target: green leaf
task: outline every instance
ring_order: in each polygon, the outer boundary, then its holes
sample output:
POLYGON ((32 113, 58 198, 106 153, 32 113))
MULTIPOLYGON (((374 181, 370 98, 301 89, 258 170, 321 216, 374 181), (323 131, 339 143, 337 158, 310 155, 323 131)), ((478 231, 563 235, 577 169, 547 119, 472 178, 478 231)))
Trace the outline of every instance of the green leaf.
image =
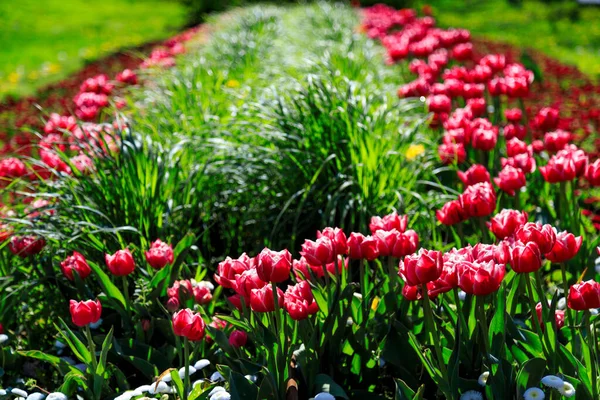
POLYGON ((113 334, 114 327, 111 327, 110 331, 106 336, 103 342, 99 359, 98 365, 96 370, 96 374, 101 375, 105 373, 107 365, 107 356, 109 351, 112 346, 112 342, 113 334))
POLYGON ((73 366, 58 357, 44 353, 40 351, 36 350, 32 350, 28 351, 18 351, 17 353, 22 356, 37 359, 49 363, 56 368, 62 375, 66 375, 70 372, 78 373, 82 374, 82 372, 73 366))
POLYGON ((342 388, 342 387, 337 384, 330 376, 324 374, 320 374, 315 377, 316 392, 327 392, 336 397, 340 397, 349 400, 348 396, 342 388))
POLYGON ((517 398, 521 399, 526 389, 533 386, 538 386, 541 379, 544 375, 546 367, 546 361, 541 358, 533 358, 524 363, 516 378, 517 384, 517 398))
POLYGON ((415 393, 403 380, 399 379, 394 379, 396 385, 396 389, 395 400, 411 400, 415 397, 415 393))
POLYGON ((76 357, 81 361, 87 365, 90 365, 92 361, 92 357, 90 352, 87 347, 71 330, 61 318, 59 318, 60 328, 55 324, 54 325, 55 327, 63 337, 76 357))
POLYGON ((184 398, 185 394, 184 384, 179 375, 178 370, 174 370, 170 373, 172 380, 172 384, 175 388, 180 398, 184 398))
POLYGON ((107 296, 114 299, 118 301, 123 308, 127 307, 126 306, 126 302, 124 297, 121 291, 113 283, 108 275, 94 262, 88 261, 88 263, 91 268, 97 276, 104 291, 107 296))
POLYGON ((229 391, 232 397, 233 398, 243 400, 256 400, 258 393, 258 387, 244 376, 230 369, 229 374, 229 379, 227 380, 229 384, 229 391))

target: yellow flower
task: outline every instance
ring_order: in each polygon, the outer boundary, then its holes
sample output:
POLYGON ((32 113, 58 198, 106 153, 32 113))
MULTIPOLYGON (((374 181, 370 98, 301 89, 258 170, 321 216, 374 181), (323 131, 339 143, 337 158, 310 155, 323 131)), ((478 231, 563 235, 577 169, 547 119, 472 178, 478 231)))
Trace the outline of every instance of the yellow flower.
POLYGON ((16 72, 13 72, 8 75, 8 81, 11 83, 17 83, 20 79, 20 74, 16 72))
POLYGON ((236 88, 240 86, 240 82, 234 79, 230 79, 232 80, 228 80, 225 84, 226 87, 231 88, 236 88))
POLYGON ((409 147, 406 152, 405 155, 408 160, 413 160, 423 153, 425 151, 425 147, 421 144, 416 145, 414 144, 410 146, 409 147))

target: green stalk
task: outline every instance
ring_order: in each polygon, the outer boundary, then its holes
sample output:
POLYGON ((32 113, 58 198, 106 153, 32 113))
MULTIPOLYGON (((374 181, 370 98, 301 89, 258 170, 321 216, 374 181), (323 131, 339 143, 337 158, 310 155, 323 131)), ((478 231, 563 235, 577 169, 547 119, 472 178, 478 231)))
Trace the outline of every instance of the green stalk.
POLYGON ((597 382, 598 378, 597 371, 597 358, 594 340, 594 335, 593 328, 591 328, 590 320, 591 316, 589 310, 586 310, 584 320, 585 327, 588 338, 587 339, 587 343, 589 347, 590 355, 591 362, 589 367, 591 371, 592 394, 593 394, 592 398, 598 399, 598 391, 597 382))
POLYGON ((536 334, 540 335, 541 327, 538 319, 536 313, 536 306, 533 295, 534 292, 531 284, 531 280, 529 275, 524 275, 523 278, 525 279, 527 287, 529 303, 530 303, 530 310, 531 314, 532 324, 536 333, 536 334))
POLYGON ((439 333, 437 330, 433 316, 433 313, 430 302, 430 299, 428 295, 426 284, 423 284, 422 287, 423 305, 426 322, 428 326, 429 336, 430 341, 433 342, 437 360, 438 360, 438 365, 444 377, 446 377, 446 368, 442 353, 440 340, 439 333))
POLYGON ((483 339, 484 346, 486 354, 486 358, 489 359, 491 354, 491 350, 489 340, 489 330, 486 316, 485 311, 484 296, 476 296, 476 306, 478 315, 479 323, 481 327, 481 331, 483 339))
MULTIPOLYGON (((575 340, 576 336, 575 323, 574 325, 573 316, 569 307, 567 307, 565 311, 570 330, 571 330, 571 335, 572 340, 575 340)), ((562 263, 560 263, 562 277, 564 294, 565 298, 567 298, 569 290, 569 287, 566 275, 566 265, 563 261, 562 263)))
POLYGON ((88 343, 92 360, 92 367, 93 369, 92 374, 96 374, 97 368, 97 362, 95 350, 95 344, 93 340, 90 328, 88 323, 88 325, 86 325, 84 330, 88 343))
POLYGON ((185 370, 184 379, 184 387, 183 400, 187 400, 188 396, 189 384, 190 377, 189 376, 189 341, 187 337, 184 337, 183 348, 184 346, 184 366, 185 370))
POLYGON ((457 287, 453 289, 454 300, 456 304, 457 312, 458 317, 462 333, 462 335, 466 335, 467 338, 469 334, 469 333, 465 318, 463 314, 460 300, 458 291, 457 287))
MULTIPOLYGON (((278 296, 277 287, 275 282, 271 282, 273 294, 274 305, 275 311, 274 310, 275 318, 275 327, 276 325, 275 333, 279 343, 279 349, 278 354, 275 355, 276 365, 281 363, 277 361, 280 356, 287 357, 283 354, 284 344, 281 340, 281 320, 280 309, 278 301, 278 296)), ((283 398, 285 398, 285 375, 284 371, 277 371, 278 380, 279 388, 283 398)), ((325 266, 324 264, 325 272, 327 272, 325 266)), ((327 278, 329 276, 326 274, 327 278)))

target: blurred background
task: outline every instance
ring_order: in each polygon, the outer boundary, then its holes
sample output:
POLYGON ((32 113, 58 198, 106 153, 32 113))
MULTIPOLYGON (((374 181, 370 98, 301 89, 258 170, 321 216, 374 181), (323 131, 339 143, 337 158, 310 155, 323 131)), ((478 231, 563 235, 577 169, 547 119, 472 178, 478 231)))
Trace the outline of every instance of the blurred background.
MULTIPOLYGON (((210 13, 257 1, 247 0, 106 0, 100 1, 78 0, 20 0, 17 7, 13 0, 0 0, 0 98, 28 96, 48 84, 56 82, 80 69, 86 64, 120 50, 134 53, 139 45, 164 39, 187 27, 199 24, 210 13)), ((363 6, 381 2, 400 7, 429 7, 442 27, 460 26, 471 30, 475 37, 504 42, 522 47, 540 50, 564 63, 576 66, 583 72, 596 80, 600 75, 600 0, 484 0, 439 0, 421 1, 399 0, 377 1, 367 0, 353 3, 363 6)))

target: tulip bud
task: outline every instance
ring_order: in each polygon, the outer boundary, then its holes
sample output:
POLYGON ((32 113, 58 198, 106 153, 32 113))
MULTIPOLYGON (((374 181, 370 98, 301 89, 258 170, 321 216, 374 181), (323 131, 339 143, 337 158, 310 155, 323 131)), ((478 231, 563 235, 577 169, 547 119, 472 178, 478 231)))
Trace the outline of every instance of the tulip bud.
POLYGON ((462 290, 468 294, 479 296, 484 296, 497 291, 505 275, 505 266, 501 264, 497 264, 493 261, 481 263, 464 261, 457 265, 458 277, 458 285, 462 290))
POLYGON ((510 109, 507 109, 503 112, 507 120, 508 121, 512 123, 518 123, 521 121, 522 117, 522 110, 518 108, 514 108, 510 109))
POLYGON ((479 183, 485 183, 483 182, 491 183, 490 175, 486 167, 480 164, 473 164, 468 170, 464 171, 457 171, 458 178, 462 181, 465 186, 470 186, 479 183))
POLYGON ((379 230, 388 231, 395 229, 400 232, 405 232, 407 227, 408 221, 408 216, 404 215, 400 217, 394 210, 394 212, 381 218, 382 217, 376 216, 372 217, 369 226, 372 234, 379 230))
POLYGON ((193 288, 193 292, 194 298, 196 303, 203 305, 208 304, 212 299, 212 294, 209 288, 205 286, 197 286, 193 288))
POLYGON ((443 164, 459 164, 463 163, 466 159, 466 151, 464 145, 461 143, 451 143, 443 144, 438 147, 438 153, 439 157, 443 164))
POLYGON ((179 311, 173 315, 172 321, 173 323, 173 328, 175 335, 184 337, 191 341, 198 341, 204 338, 206 329, 206 325, 200 314, 193 313, 191 309, 185 309, 179 311))
POLYGON ((107 265, 109 270, 113 275, 118 276, 126 276, 130 274, 134 271, 135 267, 135 262, 128 248, 123 250, 119 250, 113 255, 105 254, 105 261, 107 265))
POLYGON ((171 311, 169 312, 174 312, 178 310, 180 306, 180 302, 178 297, 170 297, 167 301, 166 306, 167 310, 171 311))
POLYGON ((317 239, 323 237, 327 237, 331 240, 336 255, 346 255, 348 252, 347 238, 342 229, 336 228, 326 227, 322 232, 320 231, 317 232, 317 239))
MULTIPOLYGON (((258 289, 252 289, 250 297, 250 306, 253 311, 258 312, 271 312, 275 310, 275 305, 272 285, 267 285, 263 287, 258 289)), ((278 303, 280 308, 284 306, 284 294, 281 289, 277 288, 277 295, 278 303)))
POLYGON ((273 251, 267 248, 266 248, 257 256, 258 264, 256 268, 258 275, 263 281, 279 283, 288 280, 291 269, 291 254, 287 249, 279 252, 273 251))
POLYGON ((551 251, 556 241, 556 234, 552 226, 548 224, 542 225, 538 223, 527 223, 517 231, 517 238, 524 243, 533 242, 537 244, 542 255, 551 251))
POLYGON ((600 186, 600 159, 597 159, 592 163, 588 165, 586 171, 585 176, 591 186, 596 187, 600 186))
POLYGON ((173 249, 172 249, 171 245, 163 242, 158 238, 155 242, 153 242, 149 250, 145 252, 146 259, 149 264, 155 269, 160 269, 164 268, 168 264, 173 263, 174 259, 173 249))
POLYGON ((240 348, 245 346, 247 342, 248 338, 248 336, 246 332, 238 330, 234 330, 230 335, 229 339, 229 343, 232 347, 236 348, 240 348))
POLYGON ((369 236, 365 236, 360 233, 356 233, 352 232, 348 239, 349 253, 349 257, 353 259, 365 259, 369 261, 375 260, 379 255, 379 251, 377 247, 377 242, 373 237, 369 236))
POLYGON ((540 250, 538 246, 535 242, 528 242, 524 244, 516 242, 511 250, 511 266, 514 271, 518 273, 527 273, 534 272, 540 269, 542 265, 542 262, 540 250))
POLYGON ((43 238, 38 238, 34 236, 13 236, 10 241, 8 246, 10 251, 14 254, 20 257, 26 257, 38 254, 42 251, 46 243, 43 238))
POLYGON ((441 274, 443 266, 442 252, 430 250, 422 249, 417 253, 412 255, 408 255, 400 262, 399 275, 403 278, 405 282, 412 286, 423 284, 433 281, 439 278, 441 274))
POLYGON ((217 283, 225 288, 231 289, 235 288, 235 279, 244 272, 252 267, 252 261, 245 252, 236 260, 228 257, 225 260, 218 264, 217 271, 214 277, 217 283))
POLYGON ((334 246, 332 241, 327 237, 323 236, 316 240, 317 241, 306 240, 302 246, 302 250, 300 253, 307 261, 310 265, 323 265, 334 261, 335 257, 334 246))
MULTIPOLYGON (((555 310, 555 321, 557 329, 561 329, 564 325, 565 315, 565 311, 563 310, 555 310)), ((543 324, 544 324, 542 314, 542 303, 537 303, 535 309, 538 321, 543 330, 544 327, 543 324)))
POLYGON ((390 256, 399 258, 413 253, 417 250, 419 241, 418 236, 414 230, 410 230, 404 233, 401 233, 394 229, 390 231, 378 230, 373 236, 377 243, 377 247, 380 256, 390 256))
POLYGON ((461 222, 465 220, 467 216, 463 210, 461 202, 457 200, 453 200, 445 203, 441 210, 436 210, 436 217, 442 224, 447 225, 453 225, 461 222))
POLYGON ((575 284, 570 288, 568 296, 568 307, 575 310, 586 310, 600 308, 600 284, 592 280, 591 280, 576 284, 575 284))
POLYGON ((409 301, 413 301, 420 300, 422 297, 421 292, 421 288, 418 286, 412 286, 406 283, 405 283, 402 290, 402 294, 405 299, 409 301))
POLYGON ((291 318, 295 320, 301 320, 305 319, 309 316, 318 312, 318 306, 314 299, 310 286, 305 280, 293 286, 289 286, 284 295, 284 306, 286 310, 290 315, 291 318))
POLYGON ((576 237, 571 233, 564 231, 556 234, 556 241, 551 251, 545 255, 548 260, 557 263, 565 262, 571 259, 576 255, 580 248, 582 243, 582 236, 576 237))
POLYGON ((495 184, 502 190, 511 196, 515 196, 515 192, 519 190, 526 185, 526 180, 524 172, 520 169, 513 167, 507 164, 499 173, 498 177, 494 178, 495 184))
POLYGON ((60 266, 63 273, 67 279, 74 281, 74 270, 82 280, 91 274, 91 269, 83 255, 80 253, 75 251, 72 256, 68 256, 65 260, 61 262, 60 266))
POLYGON ((488 226, 497 239, 502 239, 511 236, 521 227, 527 222, 527 213, 520 211, 508 209, 503 209, 502 211, 494 216, 488 226))
POLYGON ((258 276, 256 269, 250 269, 245 271, 235 279, 235 290, 239 295, 243 296, 247 303, 249 301, 252 290, 255 289, 262 288, 269 283, 264 281, 258 276))
POLYGON ((471 217, 481 217, 486 216, 492 213, 496 206, 496 197, 492 186, 488 183, 480 183, 467 187, 464 192, 459 197, 462 207, 466 214, 471 217))
POLYGON ((73 324, 79 327, 83 327, 92 323, 95 323, 100 319, 102 311, 102 307, 100 301, 96 300, 96 301, 91 300, 78 302, 74 300, 70 300, 70 311, 72 319, 73 324))

